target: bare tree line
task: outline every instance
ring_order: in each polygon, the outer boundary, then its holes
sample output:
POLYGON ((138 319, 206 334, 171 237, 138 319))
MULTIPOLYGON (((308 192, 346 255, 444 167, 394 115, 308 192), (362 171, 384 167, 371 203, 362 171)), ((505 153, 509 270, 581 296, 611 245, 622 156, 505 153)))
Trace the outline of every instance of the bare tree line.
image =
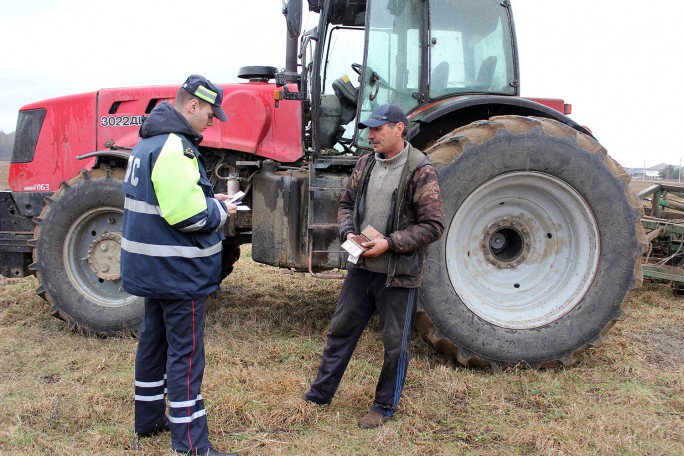
POLYGON ((1 131, 0 132, 0 160, 4 161, 8 161, 10 158, 13 146, 15 136, 14 132, 7 134, 1 131))

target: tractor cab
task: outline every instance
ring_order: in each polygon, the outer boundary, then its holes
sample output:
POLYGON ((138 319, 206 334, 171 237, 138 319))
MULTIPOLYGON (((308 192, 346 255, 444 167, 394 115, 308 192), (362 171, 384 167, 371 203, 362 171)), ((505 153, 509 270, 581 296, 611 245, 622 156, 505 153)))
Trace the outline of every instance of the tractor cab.
MULTIPOLYGON (((471 94, 513 96, 519 94, 518 71, 512 16, 508 2, 482 2, 478 0, 367 0, 309 0, 309 9, 320 14, 318 26, 303 35, 300 55, 304 56, 302 78, 312 110, 310 121, 313 125, 311 138, 313 150, 335 148, 339 150, 362 149, 370 147, 364 130, 357 129, 359 119, 365 118, 376 106, 387 103, 397 104, 410 114, 425 105, 471 94)), ((288 19, 288 29, 293 30, 298 24, 288 19)))

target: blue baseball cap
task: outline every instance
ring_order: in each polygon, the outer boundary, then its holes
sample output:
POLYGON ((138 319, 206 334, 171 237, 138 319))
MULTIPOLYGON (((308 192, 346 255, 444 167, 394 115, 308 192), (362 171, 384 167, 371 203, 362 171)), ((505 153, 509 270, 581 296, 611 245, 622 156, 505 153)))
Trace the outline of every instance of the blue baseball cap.
POLYGON ((217 85, 212 83, 203 76, 194 74, 194 75, 189 76, 182 86, 188 92, 202 100, 207 102, 212 105, 212 109, 216 117, 223 122, 227 121, 227 116, 222 108, 223 88, 217 85))
POLYGON ((376 107, 369 118, 359 122, 359 128, 362 129, 369 127, 378 127, 387 123, 404 123, 404 125, 408 127, 409 122, 405 113, 399 106, 392 104, 387 104, 376 107))

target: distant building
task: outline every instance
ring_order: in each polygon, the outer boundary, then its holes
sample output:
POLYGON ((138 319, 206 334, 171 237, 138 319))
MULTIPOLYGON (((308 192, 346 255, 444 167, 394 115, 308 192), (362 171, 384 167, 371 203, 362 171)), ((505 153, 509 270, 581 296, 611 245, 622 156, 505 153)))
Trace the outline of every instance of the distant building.
POLYGON ((645 177, 648 179, 659 179, 660 177, 660 172, 665 170, 670 166, 664 163, 662 163, 649 168, 646 168, 645 173, 645 177))
POLYGON ((652 180, 661 179, 660 172, 666 170, 669 165, 663 163, 647 168, 624 168, 627 173, 629 174, 632 179, 641 179, 652 180))
POLYGON ((633 179, 645 179, 645 172, 646 172, 645 168, 624 168, 627 173, 633 179))

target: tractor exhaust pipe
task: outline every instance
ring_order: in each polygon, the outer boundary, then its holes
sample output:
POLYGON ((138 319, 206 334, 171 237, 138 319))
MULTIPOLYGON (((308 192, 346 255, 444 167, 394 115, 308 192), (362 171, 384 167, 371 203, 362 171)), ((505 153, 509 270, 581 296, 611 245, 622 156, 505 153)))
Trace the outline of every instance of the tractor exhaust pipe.
POLYGON ((298 39, 301 33, 302 15, 302 0, 289 0, 283 3, 283 13, 286 17, 287 30, 286 51, 286 57, 285 76, 286 82, 295 82, 299 81, 297 68, 298 56, 298 39))
POLYGON ((285 77, 287 82, 296 82, 299 80, 298 65, 297 67, 298 59, 298 38, 292 39, 288 37, 286 47, 285 77))

